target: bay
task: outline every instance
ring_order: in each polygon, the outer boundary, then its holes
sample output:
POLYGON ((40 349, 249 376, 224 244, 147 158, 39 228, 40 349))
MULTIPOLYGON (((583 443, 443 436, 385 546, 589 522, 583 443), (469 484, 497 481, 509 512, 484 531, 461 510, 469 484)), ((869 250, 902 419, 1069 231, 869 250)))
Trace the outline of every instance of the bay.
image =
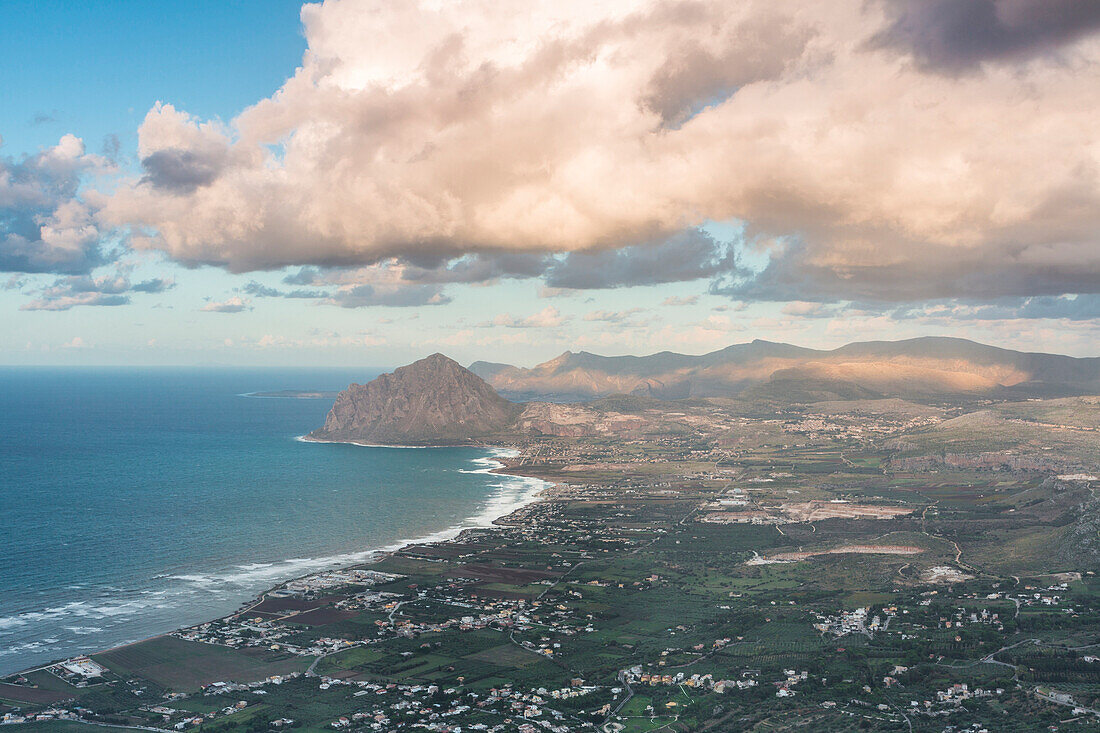
POLYGON ((317 569, 359 561, 379 549, 430 536, 450 536, 463 526, 481 526, 533 496, 540 482, 490 473, 497 450, 476 448, 398 449, 301 442, 296 438, 322 424, 331 400, 245 396, 250 393, 286 390, 337 390, 375 376, 380 370, 0 368, 0 674, 129 642, 223 615, 277 582, 317 569))

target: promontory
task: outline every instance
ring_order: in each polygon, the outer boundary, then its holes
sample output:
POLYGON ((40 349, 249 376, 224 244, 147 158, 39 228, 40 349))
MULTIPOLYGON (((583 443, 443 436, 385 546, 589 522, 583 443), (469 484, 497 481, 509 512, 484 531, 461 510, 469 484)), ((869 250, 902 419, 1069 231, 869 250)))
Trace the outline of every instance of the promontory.
POLYGON ((482 379, 448 357, 437 353, 383 375, 364 385, 353 384, 339 394, 322 427, 306 436, 308 440, 388 445, 462 445, 501 431, 514 424, 523 408, 503 398, 482 379))

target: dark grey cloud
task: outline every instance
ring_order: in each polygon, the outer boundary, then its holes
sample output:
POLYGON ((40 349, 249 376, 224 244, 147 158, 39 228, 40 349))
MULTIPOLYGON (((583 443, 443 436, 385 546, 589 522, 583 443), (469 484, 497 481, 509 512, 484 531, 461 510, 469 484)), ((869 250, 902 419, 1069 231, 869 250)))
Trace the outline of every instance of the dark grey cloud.
MULTIPOLYGON (((472 283, 483 283, 499 279, 518 278, 534 278, 542 275, 552 261, 550 255, 508 252, 478 252, 452 258, 437 254, 423 254, 418 257, 405 256, 391 261, 400 270, 401 282, 438 285, 472 283)), ((282 282, 288 285, 327 286, 344 280, 343 274, 354 272, 354 269, 328 268, 306 266, 284 276, 282 282)))
POLYGON ((540 276, 550 264, 552 258, 543 254, 516 253, 510 252, 492 252, 490 253, 476 253, 438 263, 434 266, 411 263, 402 270, 403 279, 411 282, 444 283, 480 283, 498 279, 511 278, 527 278, 540 276))
POLYGON ((578 289, 598 289, 642 285, 652 285, 693 280, 740 272, 734 244, 719 242, 701 230, 690 229, 657 242, 592 253, 574 252, 553 259, 544 274, 545 283, 551 287, 578 289))
POLYGON ((710 293, 748 301, 813 301, 817 302, 856 301, 866 304, 918 303, 951 299, 993 301, 1000 298, 1023 298, 1039 296, 1059 296, 1069 293, 1100 293, 1100 263, 1088 256, 1094 246, 1088 240, 1043 242, 1025 245, 1006 242, 974 248, 951 247, 918 242, 910 242, 906 260, 895 261, 849 256, 836 261, 820 257, 821 250, 798 242, 773 253, 767 265, 759 272, 738 271, 717 276, 710 284, 710 293))
POLYGON ((321 274, 319 269, 315 267, 302 267, 295 273, 288 273, 282 280, 283 283, 290 285, 311 285, 319 281, 321 274))
POLYGON ((1074 296, 1040 296, 1021 298, 1003 298, 988 302, 980 302, 966 299, 918 304, 885 310, 871 306, 870 310, 889 313, 892 318, 899 320, 926 318, 940 318, 952 320, 988 320, 1043 319, 1079 321, 1089 321, 1100 319, 1100 293, 1074 296))
MULTIPOLYGON (((710 280, 709 292, 743 302, 795 302, 786 309, 787 315, 808 318, 836 317, 838 310, 814 305, 856 302, 860 308, 882 312, 898 309, 899 304, 955 301, 988 302, 1008 298, 1033 298, 1031 310, 1041 307, 1040 295, 1055 298, 1066 293, 1100 293, 1100 264, 1087 256, 1091 247, 1087 232, 1049 227, 1042 241, 1019 245, 1008 239, 1018 232, 1008 232, 1003 240, 972 248, 934 245, 914 240, 908 243, 906 258, 887 258, 857 250, 836 259, 827 256, 831 248, 820 246, 820 236, 773 248, 765 268, 753 271, 741 265, 738 250, 742 243, 718 241, 701 230, 691 229, 657 241, 598 252, 559 253, 554 255, 478 253, 447 261, 410 264, 396 259, 385 278, 374 272, 352 269, 304 267, 283 277, 283 283, 320 289, 274 288, 253 281, 242 292, 261 297, 311 298, 347 308, 374 305, 421 305, 447 302, 443 287, 453 283, 482 283, 504 278, 541 279, 552 293, 710 280)), ((696 299, 667 298, 665 305, 692 304, 696 299)), ((766 235, 749 232, 749 241, 766 235)))
POLYGON ((439 287, 432 285, 402 285, 395 287, 382 287, 369 284, 361 284, 337 290, 321 302, 345 308, 357 308, 374 306, 407 307, 430 305, 443 305, 451 302, 451 298, 442 292, 439 287))
POLYGON ((285 285, 337 289, 331 292, 285 291, 253 281, 242 289, 246 293, 263 297, 316 297, 340 305, 352 303, 419 305, 450 301, 441 288, 451 284, 479 284, 504 279, 542 279, 548 288, 574 290, 615 288, 696 280, 739 271, 734 244, 716 240, 701 230, 689 229, 666 238, 620 249, 588 253, 563 253, 479 252, 452 259, 424 258, 412 263, 405 258, 391 261, 393 279, 379 282, 356 281, 369 276, 355 269, 303 267, 284 276, 282 281, 285 285))
POLYGON ((157 278, 136 283, 132 283, 126 274, 117 274, 94 277, 88 275, 63 277, 55 280, 53 284, 39 290, 31 301, 21 306, 21 310, 34 311, 65 311, 82 306, 117 306, 130 304, 132 293, 161 293, 175 286, 175 282, 169 279, 157 278))
POLYGON ((136 284, 131 287, 131 292, 150 293, 158 293, 163 292, 175 286, 174 280, 169 278, 155 278, 149 280, 143 281, 136 284))
MULTIPOLYGON (((322 289, 318 290, 299 289, 284 291, 250 282, 245 291, 261 296, 274 295, 287 298, 313 298, 324 304, 347 308, 356 308, 377 306, 390 307, 411 307, 448 304, 453 299, 444 292, 445 285, 455 282, 483 282, 471 270, 460 271, 445 265, 435 269, 403 265, 391 272, 384 270, 375 272, 352 269, 304 267, 283 277, 283 282, 289 285, 302 285, 322 289)), ((494 279, 497 275, 485 270, 486 279, 494 279)))
POLYGON ((1041 318, 1079 320, 1087 320, 1100 319, 1100 295, 1096 294, 1078 295, 1073 298, 1064 297, 1042 296, 1025 299, 1016 311, 1016 318, 1041 318))
POLYGON ((272 297, 292 299, 318 299, 331 297, 330 291, 309 290, 305 289, 283 290, 265 285, 254 280, 241 287, 239 291, 258 297, 272 297))
POLYGON ((254 281, 245 286, 244 291, 262 297, 313 298, 322 303, 347 308, 379 306, 394 307, 410 307, 447 304, 453 300, 442 290, 445 283, 466 281, 459 279, 448 279, 445 267, 438 270, 404 267, 401 271, 403 275, 411 271, 418 280, 399 278, 387 279, 378 273, 367 273, 354 269, 304 267, 285 276, 282 281, 289 285, 301 285, 323 289, 317 290, 298 289, 287 291, 269 287, 254 281), (359 280, 373 276, 380 277, 380 282, 363 282, 359 280))
POLYGON ((1055 51, 1061 46, 1100 29, 1100 3, 1095 0, 885 0, 885 6, 891 19, 890 26, 874 37, 873 45, 897 48, 909 53, 924 67, 950 72, 970 70, 985 61, 1015 61, 1055 51))
POLYGON ((282 297, 284 292, 276 288, 270 287, 253 280, 239 289, 244 293, 260 297, 282 297))
POLYGON ((82 141, 67 134, 55 148, 19 158, 0 157, 0 272, 73 274, 86 273, 112 259, 100 245, 100 235, 90 211, 79 200, 77 194, 83 175, 102 164, 99 159, 85 154, 82 141))
POLYGON ((200 187, 213 183, 225 167, 227 160, 227 152, 223 147, 201 152, 193 150, 171 148, 156 151, 140 161, 145 174, 142 180, 151 184, 157 189, 177 193, 190 193, 200 187))

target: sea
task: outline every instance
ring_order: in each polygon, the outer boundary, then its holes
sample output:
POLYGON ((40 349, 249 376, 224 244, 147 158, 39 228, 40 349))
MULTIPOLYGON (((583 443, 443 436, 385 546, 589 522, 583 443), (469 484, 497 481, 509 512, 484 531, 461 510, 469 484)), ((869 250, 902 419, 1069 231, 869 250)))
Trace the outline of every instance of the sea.
POLYGON ((376 376, 379 369, 84 368, 0 367, 0 675, 146 638, 224 615, 277 583, 313 571, 360 562, 414 540, 451 538, 464 528, 482 526, 534 498, 543 482, 491 473, 506 450, 473 448, 391 448, 304 442, 299 437, 322 424, 332 399, 259 396, 255 393, 295 390, 335 391, 376 376))

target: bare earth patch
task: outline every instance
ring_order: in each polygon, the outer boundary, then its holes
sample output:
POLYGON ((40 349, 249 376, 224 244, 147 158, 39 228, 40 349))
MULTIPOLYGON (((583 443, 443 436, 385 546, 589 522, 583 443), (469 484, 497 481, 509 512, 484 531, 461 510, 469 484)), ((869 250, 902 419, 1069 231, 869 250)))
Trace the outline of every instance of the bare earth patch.
POLYGON ((811 501, 798 503, 787 503, 780 505, 780 510, 793 522, 810 522, 833 518, 861 518, 888 519, 913 513, 915 509, 911 507, 871 504, 860 504, 825 501, 811 501))
POLYGON ((875 554, 898 555, 911 555, 918 554, 924 551, 922 547, 907 545, 847 545, 839 547, 817 550, 780 553, 768 556, 758 556, 746 562, 752 565, 761 564, 797 562, 817 556, 841 554, 875 554))
POLYGON ((964 573, 956 568, 948 566, 934 566, 925 571, 922 575, 922 579, 926 582, 933 583, 942 583, 947 584, 956 583, 971 579, 973 576, 964 573))

